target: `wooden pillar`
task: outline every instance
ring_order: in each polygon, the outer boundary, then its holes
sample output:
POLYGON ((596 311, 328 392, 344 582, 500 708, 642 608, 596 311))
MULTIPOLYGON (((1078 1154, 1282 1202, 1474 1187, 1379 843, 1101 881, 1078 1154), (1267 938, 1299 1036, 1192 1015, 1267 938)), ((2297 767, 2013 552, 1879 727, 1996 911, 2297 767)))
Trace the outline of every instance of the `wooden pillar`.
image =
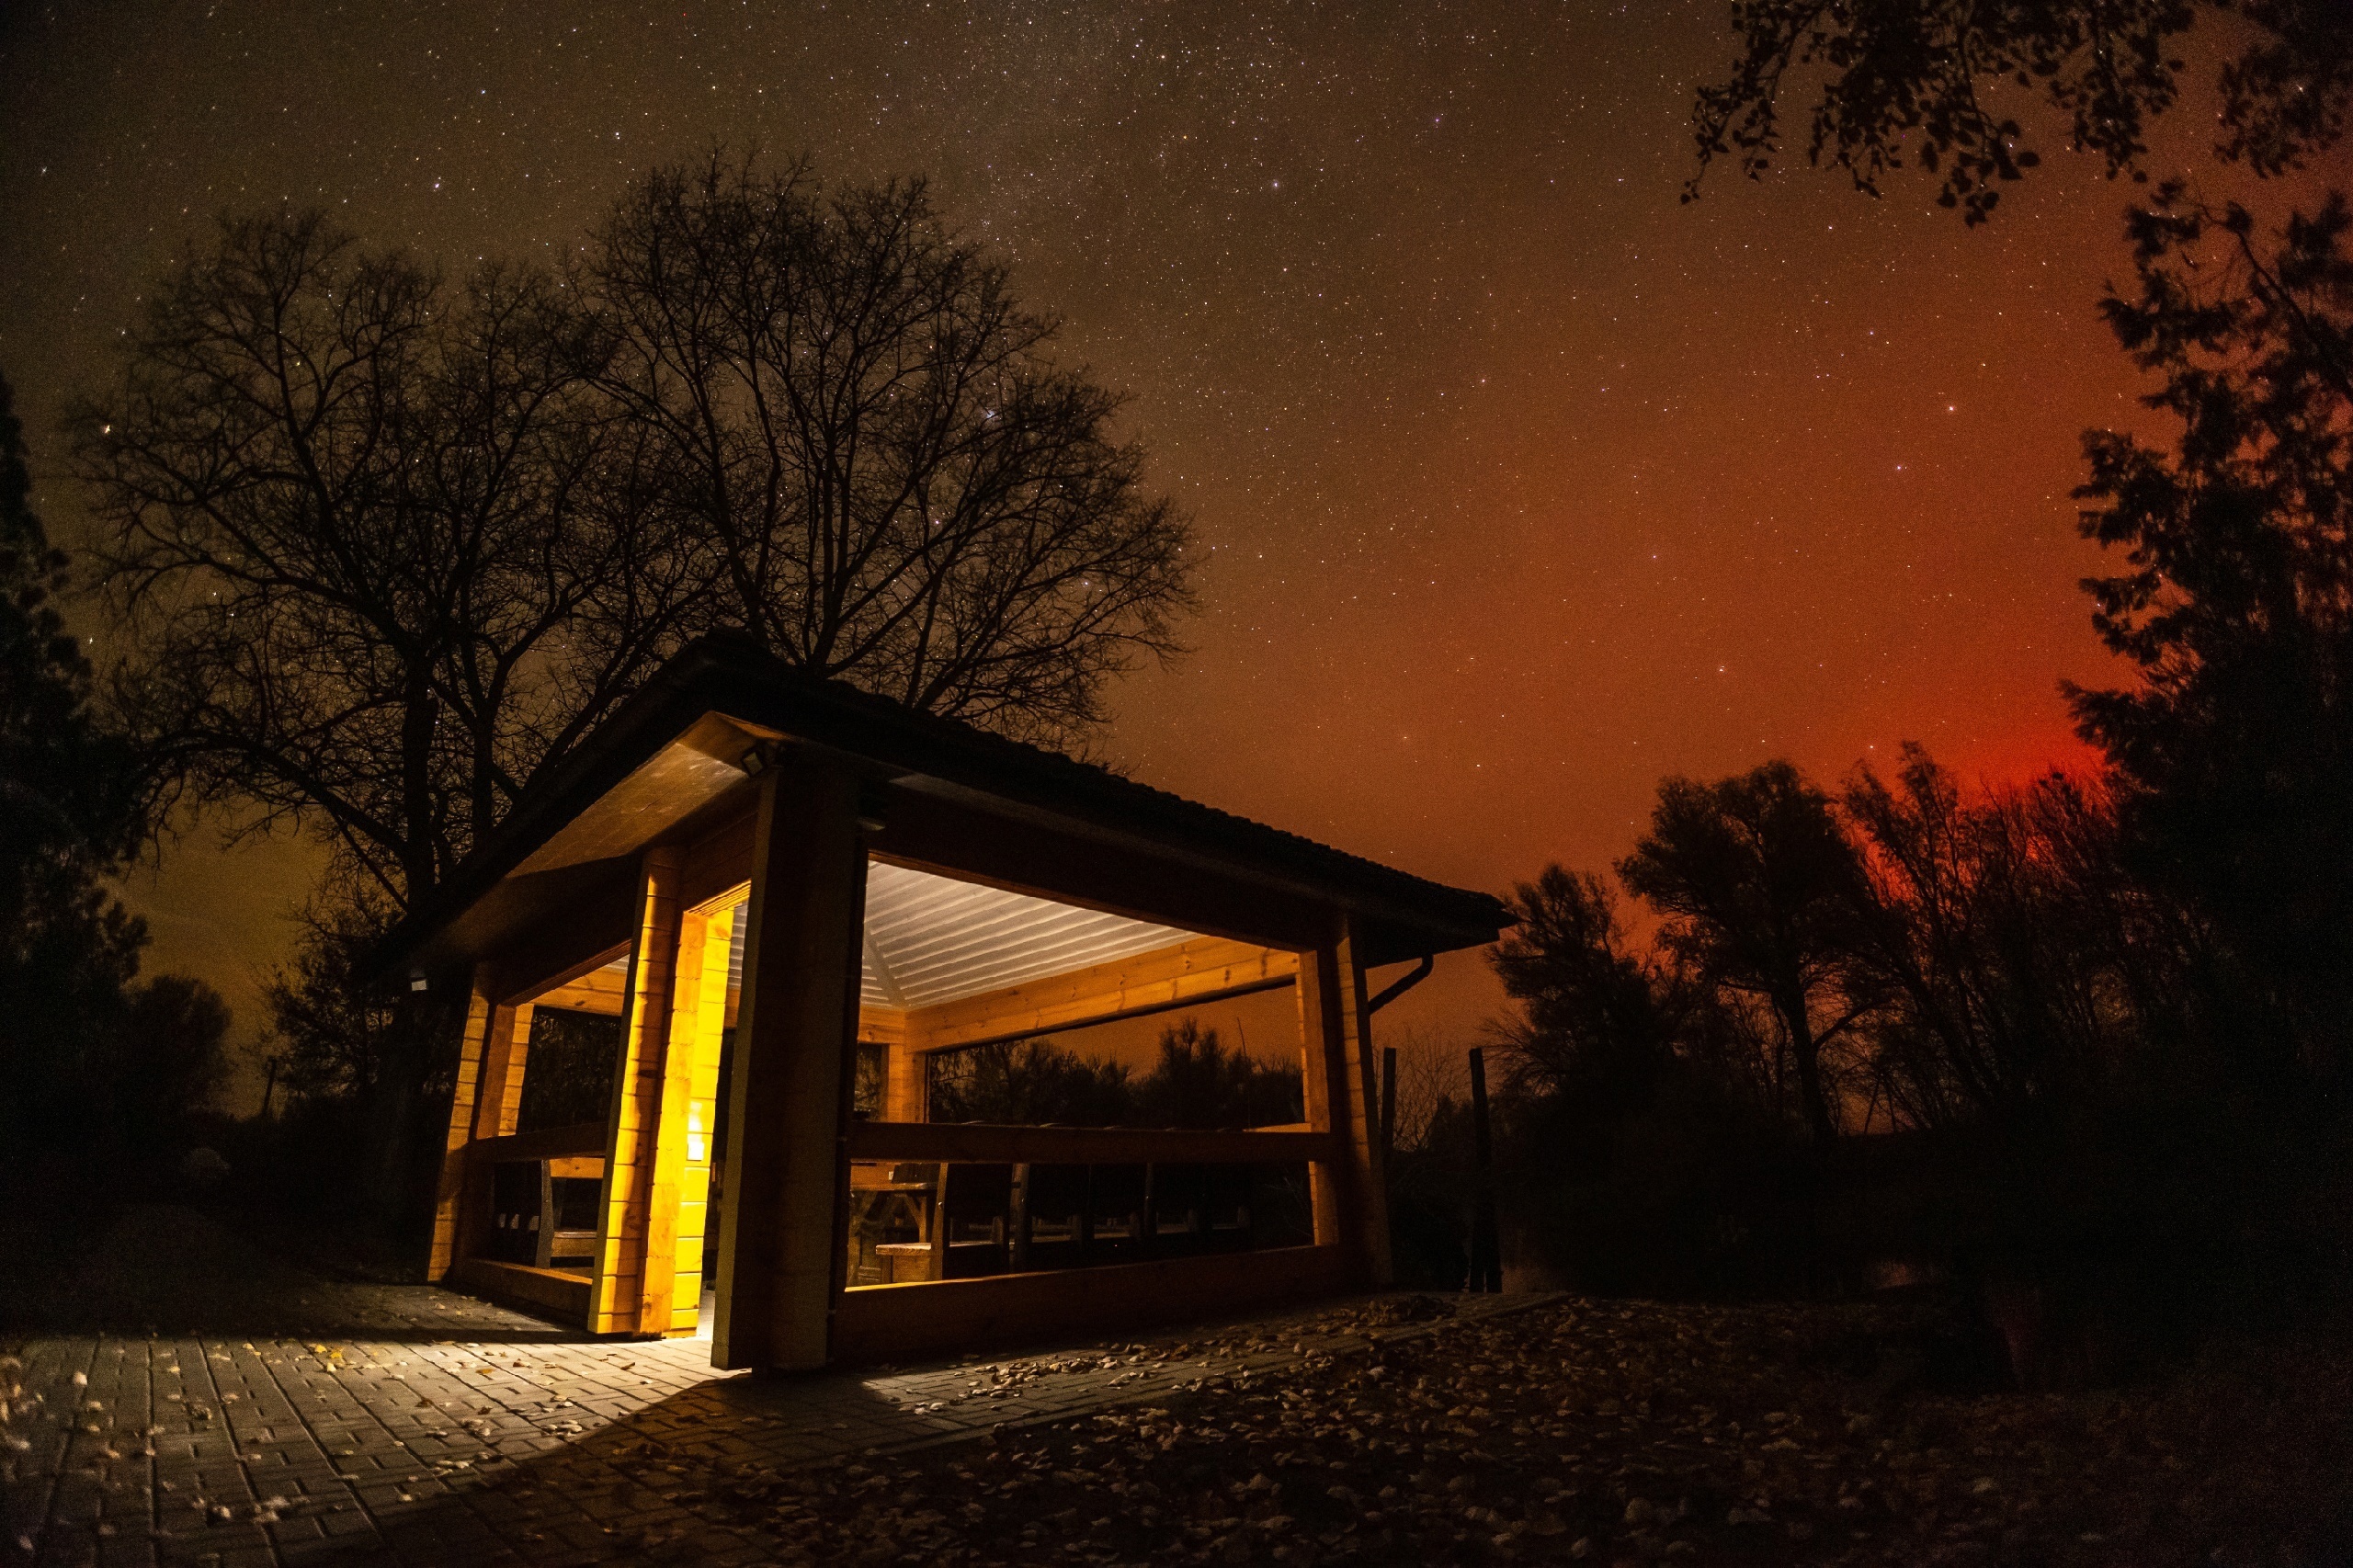
POLYGON ((885 1091, 881 1119, 892 1121, 921 1121, 924 1118, 925 1059, 908 1043, 903 1040, 886 1044, 885 1091))
POLYGON ((1301 956, 1298 987, 1302 1018, 1304 1096, 1310 1127, 1340 1134, 1343 1156, 1331 1165, 1319 1162, 1310 1168, 1315 1242, 1348 1247, 1366 1283, 1385 1286, 1392 1278, 1383 1169, 1379 1144, 1377 1086, 1365 983, 1350 923, 1342 916, 1329 943, 1301 956))
POLYGON ((529 1040, 535 1008, 529 1003, 493 1008, 484 1054, 481 1090, 474 1114, 473 1137, 477 1139, 512 1135, 517 1130, 521 1092, 528 1063, 529 1040))
POLYGON ((1334 952, 1341 1040, 1340 1062, 1347 1077, 1349 1098, 1345 1131, 1355 1207, 1355 1237, 1370 1285, 1386 1288, 1393 1278, 1386 1194, 1385 1163, 1379 1108, 1378 1060, 1371 1038, 1365 970, 1359 957, 1353 920, 1342 919, 1334 952))
POLYGON ((494 1009, 487 989, 487 966, 477 966, 472 980, 452 1102, 448 1120, 444 1157, 437 1186, 433 1234, 428 1257, 427 1278, 438 1281, 445 1277, 453 1263, 465 1186, 466 1147, 473 1135, 483 1050, 490 1032, 494 1009))
MULTIPOLYGON (((665 1334, 692 1335, 698 1326, 709 1211, 710 1160, 723 1032, 726 1026, 729 956, 733 930, 743 911, 737 906, 689 916, 682 925, 677 989, 669 1040, 671 1064, 665 1094, 661 1162, 676 1155, 675 1202, 667 1211, 675 1215, 665 1334), (688 961, 689 942, 696 924, 700 926, 699 954, 694 964, 688 961)), ((648 1312, 647 1329, 654 1333, 658 1314, 648 1312)))
MULTIPOLYGON (((1305 1124, 1317 1132, 1331 1132, 1344 1121, 1345 1074, 1333 1061, 1338 1035, 1333 1022, 1335 971, 1329 949, 1301 952, 1295 988, 1302 1018, 1302 1074, 1305 1124)), ((1317 1245, 1342 1245, 1347 1242, 1346 1189, 1349 1171, 1346 1163, 1313 1162, 1309 1170, 1313 1239, 1317 1245)))
POLYGON ((858 1003, 866 858, 858 824, 858 779, 844 762, 805 747, 789 751, 761 775, 738 1023, 732 1071, 713 1361, 720 1368, 813 1369, 827 1360, 832 1309, 840 1287, 846 1248, 847 1131, 858 1003))
POLYGON ((604 1205, 598 1242, 595 1287, 586 1327, 595 1334, 640 1333, 654 1171, 680 912, 678 903, 679 854, 673 848, 659 846, 646 851, 640 866, 638 910, 624 1001, 622 1042, 606 1155, 604 1205))

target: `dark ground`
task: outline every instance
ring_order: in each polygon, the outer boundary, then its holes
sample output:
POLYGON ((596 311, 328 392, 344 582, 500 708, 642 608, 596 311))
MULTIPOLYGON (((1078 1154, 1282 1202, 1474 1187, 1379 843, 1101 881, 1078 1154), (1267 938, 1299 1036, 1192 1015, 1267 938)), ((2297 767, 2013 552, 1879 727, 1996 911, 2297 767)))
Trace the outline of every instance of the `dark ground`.
POLYGON ((2353 1562, 2353 1347, 2339 1335, 2232 1344, 2138 1387, 2075 1393, 1940 1392, 1943 1325, 1934 1307, 1694 1306, 1563 1301, 1213 1391, 893 1460, 842 1461, 795 1476, 756 1472, 698 1478, 716 1506, 806 1543, 808 1562, 1597 1562, 2314 1565, 2353 1562))
MULTIPOLYGON (((438 1562, 428 1529, 418 1551, 398 1551, 404 1507, 446 1521, 460 1500, 484 1561, 1029 1563, 1938 1562, 2289 1568, 2353 1563, 2353 1325, 2212 1341, 2103 1389, 2009 1392, 2000 1344, 1936 1295, 1859 1304, 1706 1306, 1547 1297, 1499 1314, 1458 1317, 1462 1298, 1403 1294, 1257 1323, 946 1372, 845 1375, 834 1392, 791 1380, 710 1381, 691 1341, 659 1347, 680 1363, 674 1391, 629 1368, 611 1410, 588 1419, 574 1382, 598 1386, 639 1348, 475 1320, 486 1310, 448 1292, 373 1283, 360 1267, 332 1281, 292 1262, 267 1237, 240 1238, 188 1211, 131 1210, 80 1245, 0 1248, 0 1354, 38 1324, 140 1336, 165 1331, 284 1335, 295 1365, 308 1337, 385 1340, 398 1373, 323 1343, 295 1385, 389 1409, 425 1425, 400 1377, 472 1380, 491 1369, 438 1361, 504 1355, 497 1373, 538 1380, 508 1401, 517 1455, 449 1479, 449 1499, 361 1497, 386 1542, 320 1561, 438 1562), (848 1458, 859 1439, 813 1452, 843 1417, 827 1398, 924 1448, 848 1458), (544 1533, 600 1486, 616 1497, 608 1522, 566 1542, 544 1533), (794 1453, 745 1442, 806 1403, 816 1426, 794 1453), (924 1435, 925 1413, 980 1398, 961 1429, 989 1436, 924 1435)), ((54 1417, 0 1361, 0 1427, 40 1437, 54 1417)), ((291 1551, 284 1526, 238 1517, 236 1531, 291 1551)), ((160 1561, 210 1544, 226 1524, 190 1542, 156 1537, 160 1561)), ((419 1466, 425 1432, 384 1461, 419 1466)), ((40 1456, 0 1455, 9 1475, 40 1456)), ((81 1561, 1 1540, 45 1562, 81 1561)))

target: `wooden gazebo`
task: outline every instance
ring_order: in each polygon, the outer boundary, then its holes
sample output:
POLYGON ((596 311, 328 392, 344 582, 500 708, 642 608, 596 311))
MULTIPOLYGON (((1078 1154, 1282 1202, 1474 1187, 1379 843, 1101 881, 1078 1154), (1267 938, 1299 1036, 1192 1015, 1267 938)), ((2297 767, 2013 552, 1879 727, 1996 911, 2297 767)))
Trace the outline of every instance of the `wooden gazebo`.
POLYGON ((433 1229, 432 1276, 617 1335, 696 1333, 707 1252, 714 1259, 713 1364, 793 1369, 932 1353, 1023 1335, 1129 1324, 1387 1282, 1389 1261, 1366 971, 1492 941, 1507 917, 1494 897, 1435 884, 1074 762, 792 671, 739 637, 703 638, 670 663, 390 941, 384 960, 406 984, 471 996, 433 1229), (975 1125, 925 1120, 926 1055, 1278 988, 1297 990, 1305 1120, 1283 1127, 1217 1131, 975 1125), (608 1014, 621 1035, 610 1113, 601 1123, 516 1131, 535 1007, 608 1014), (1310 1233, 1272 1246, 1150 1196, 1183 1172, 1207 1192, 1216 1173, 1305 1166, 1310 1233), (855 1280, 851 1211, 876 1194, 910 1194, 921 1234, 886 1284, 855 1280), (1000 1207, 988 1273, 955 1275, 948 1176, 994 1173, 1000 1207), (1055 1172, 1086 1193, 1089 1173, 1129 1173, 1118 1217, 1072 1198, 1068 1223, 1043 1240, 1023 1201, 1055 1172), (875 1102, 853 1115, 853 1080, 863 1066, 875 1102))

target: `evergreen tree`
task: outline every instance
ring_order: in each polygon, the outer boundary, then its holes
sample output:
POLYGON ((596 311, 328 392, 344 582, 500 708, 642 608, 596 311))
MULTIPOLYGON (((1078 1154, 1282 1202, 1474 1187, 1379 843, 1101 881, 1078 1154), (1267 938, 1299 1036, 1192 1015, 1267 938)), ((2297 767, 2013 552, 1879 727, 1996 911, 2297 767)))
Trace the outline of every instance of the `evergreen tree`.
POLYGON ((91 709, 91 669, 57 608, 68 568, 30 505, 31 480, 11 389, 0 379, 0 1142, 22 1153, 86 1139, 100 1108, 85 1089, 99 1074, 124 1015, 145 930, 110 894, 104 880, 128 858, 141 832, 139 774, 131 749, 101 724, 91 709))

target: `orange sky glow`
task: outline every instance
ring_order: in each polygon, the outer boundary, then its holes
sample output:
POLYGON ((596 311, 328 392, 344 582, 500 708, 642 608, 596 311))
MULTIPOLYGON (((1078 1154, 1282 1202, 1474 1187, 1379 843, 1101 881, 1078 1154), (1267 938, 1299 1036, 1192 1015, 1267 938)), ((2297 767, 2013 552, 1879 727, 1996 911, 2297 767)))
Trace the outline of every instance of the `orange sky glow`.
MULTIPOLYGON (((720 140, 810 153, 829 176, 930 173, 944 210, 1009 256, 1023 298, 1066 318, 1062 352, 1131 394, 1126 421, 1151 447, 1153 481, 1194 517, 1204 549, 1189 656, 1127 680, 1098 752, 1148 781, 1438 879, 1499 891, 1553 859, 1597 869, 1630 847, 1663 775, 1716 776, 1785 756, 1827 784, 1915 739, 1966 778, 2011 782, 2092 759, 2070 733, 2058 680, 2113 681, 2075 582, 2099 562, 2073 529, 2082 428, 2135 422, 2138 383, 2095 313, 2102 284, 2125 269, 2117 216, 2130 190, 2060 156, 1973 233, 1904 179, 1874 204, 1834 174, 1722 178, 1685 205, 1690 89, 1729 58, 1725 6, 1484 7, 961 6, 384 7, 56 6, 6 24, 10 103, 1 111, 0 357, 35 437, 39 505, 62 537, 83 526, 51 435, 64 397, 99 374, 145 283, 221 210, 290 199, 327 206, 363 233, 445 256, 561 255, 633 173, 720 140)), ((132 890, 156 928, 155 965, 205 972, 255 1028, 255 976, 282 954, 310 855, 284 840, 222 854, 200 831, 132 890)), ((1423 1041, 1466 1041, 1502 1001, 1476 955, 1459 955, 1383 1018, 1423 1041)))

